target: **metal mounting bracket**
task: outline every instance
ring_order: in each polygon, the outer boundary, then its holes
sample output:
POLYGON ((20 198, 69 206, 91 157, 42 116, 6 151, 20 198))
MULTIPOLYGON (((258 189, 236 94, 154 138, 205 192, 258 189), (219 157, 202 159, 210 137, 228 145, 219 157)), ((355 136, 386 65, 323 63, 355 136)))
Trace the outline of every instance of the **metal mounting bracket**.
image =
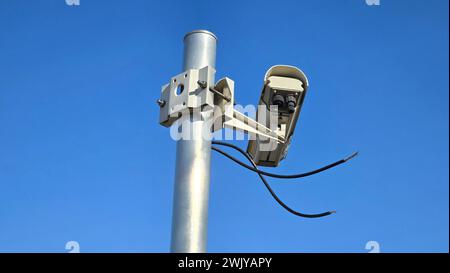
POLYGON ((160 107, 160 124, 166 127, 170 127, 185 112, 202 107, 208 107, 214 111, 214 121, 220 121, 220 126, 213 126, 213 130, 218 130, 226 127, 235 130, 239 130, 247 133, 254 134, 274 140, 281 143, 285 142, 284 136, 247 116, 234 109, 234 81, 226 77, 220 80, 214 85, 210 84, 214 77, 215 71, 212 67, 207 66, 200 69, 191 69, 186 71, 171 78, 170 82, 162 87, 161 96, 157 102, 160 107))
POLYGON ((281 135, 258 122, 234 109, 234 81, 226 77, 217 82, 213 90, 215 94, 214 101, 215 106, 221 111, 215 111, 215 120, 220 119, 222 122, 222 128, 228 128, 262 136, 283 143, 285 142, 284 136, 281 135))
POLYGON ((166 127, 170 127, 182 114, 183 112, 202 107, 207 107, 214 108, 214 95, 209 90, 211 81, 213 82, 215 71, 212 67, 207 66, 200 69, 190 69, 171 78, 170 82, 162 87, 161 96, 157 102, 160 107, 160 116, 159 120, 160 124, 166 127))

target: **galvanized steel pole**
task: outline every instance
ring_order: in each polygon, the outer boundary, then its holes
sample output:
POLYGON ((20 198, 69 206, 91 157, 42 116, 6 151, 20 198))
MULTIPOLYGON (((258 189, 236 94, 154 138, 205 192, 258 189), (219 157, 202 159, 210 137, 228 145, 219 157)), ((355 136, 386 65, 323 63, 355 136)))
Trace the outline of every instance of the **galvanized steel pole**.
MULTIPOLYGON (((211 143, 210 139, 205 139, 202 134, 207 130, 208 120, 212 118, 211 113, 203 112, 199 115, 191 115, 188 126, 183 126, 181 130, 190 130, 191 139, 180 139, 177 143, 176 171, 175 178, 171 243, 171 252, 184 253, 199 253, 206 252, 207 232, 208 209, 210 174, 210 165, 211 143)), ((186 34, 184 38, 184 52, 183 71, 190 69, 198 69, 207 66, 215 68, 217 37, 212 33, 205 30, 197 30, 186 34)))

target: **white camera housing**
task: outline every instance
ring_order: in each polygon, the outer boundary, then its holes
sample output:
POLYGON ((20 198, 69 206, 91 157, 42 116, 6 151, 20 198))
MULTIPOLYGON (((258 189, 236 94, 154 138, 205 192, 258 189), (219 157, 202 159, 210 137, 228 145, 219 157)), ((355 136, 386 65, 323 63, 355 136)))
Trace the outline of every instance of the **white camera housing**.
MULTIPOLYGON (((256 140, 250 140, 248 146, 247 151, 252 157, 256 164, 261 166, 274 167, 278 166, 280 161, 285 158, 290 144, 308 87, 308 81, 306 76, 301 70, 296 67, 287 65, 277 65, 270 68, 266 73, 264 79, 264 84, 259 102, 259 106, 263 105, 266 109, 262 123, 259 119, 258 122, 267 127, 271 127, 270 121, 274 118, 278 120, 278 128, 269 128, 277 133, 277 135, 285 139, 282 143, 272 138, 267 138, 261 135, 256 135, 256 140), (275 104, 279 108, 277 110, 272 109, 275 104)), ((257 113, 257 117, 261 118, 261 113, 257 113)))

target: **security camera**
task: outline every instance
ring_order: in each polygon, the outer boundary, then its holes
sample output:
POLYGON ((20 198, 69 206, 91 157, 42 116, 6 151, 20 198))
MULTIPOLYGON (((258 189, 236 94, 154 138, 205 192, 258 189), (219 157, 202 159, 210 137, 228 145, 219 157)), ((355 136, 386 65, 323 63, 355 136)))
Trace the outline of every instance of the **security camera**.
POLYGON ((255 139, 249 141, 247 151, 253 158, 256 164, 261 166, 274 167, 278 166, 279 162, 286 157, 288 149, 301 109, 308 87, 308 81, 304 73, 299 69, 293 66, 283 65, 277 65, 272 67, 266 72, 258 109, 257 114, 259 118, 258 122, 267 127, 271 127, 270 120, 277 120, 277 128, 273 128, 277 135, 285 139, 282 143, 272 138, 267 138, 261 135, 256 135, 255 139), (265 109, 264 113, 259 113, 261 109, 265 109))

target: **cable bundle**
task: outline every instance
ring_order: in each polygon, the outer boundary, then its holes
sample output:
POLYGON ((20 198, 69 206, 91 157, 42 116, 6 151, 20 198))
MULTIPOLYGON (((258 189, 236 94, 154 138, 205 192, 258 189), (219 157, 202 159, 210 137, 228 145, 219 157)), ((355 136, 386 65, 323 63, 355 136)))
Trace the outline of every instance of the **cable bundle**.
POLYGON ((232 144, 220 141, 212 141, 213 145, 227 146, 236 150, 246 157, 253 166, 248 165, 237 159, 229 154, 214 146, 212 146, 212 150, 216 151, 230 159, 240 165, 252 171, 257 173, 264 184, 274 199, 285 209, 289 212, 297 216, 307 218, 318 218, 322 217, 327 216, 336 212, 337 211, 329 211, 321 213, 315 214, 305 214, 297 211, 291 208, 284 203, 276 194, 265 179, 264 175, 266 176, 283 179, 289 179, 300 178, 310 176, 324 171, 342 164, 350 160, 359 154, 356 152, 348 157, 340 160, 315 170, 309 172, 291 175, 281 175, 263 171, 258 169, 256 164, 248 153, 237 146, 232 144))

